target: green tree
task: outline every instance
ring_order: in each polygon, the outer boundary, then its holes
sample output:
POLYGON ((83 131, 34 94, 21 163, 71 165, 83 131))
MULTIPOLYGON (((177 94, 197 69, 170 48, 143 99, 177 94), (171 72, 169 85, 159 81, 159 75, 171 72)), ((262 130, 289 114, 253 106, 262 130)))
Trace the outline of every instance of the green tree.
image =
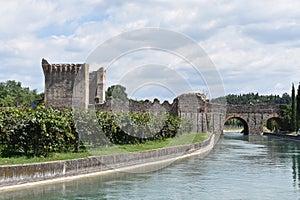
POLYGON ((291 105, 292 103, 291 108, 292 109, 291 113, 292 111, 291 116, 291 131, 296 131, 297 126, 296 123, 297 123, 296 120, 296 106, 295 91, 294 84, 292 84, 292 101, 291 105))
POLYGON ((281 119, 281 123, 280 124, 282 129, 285 130, 290 130, 291 126, 291 113, 292 113, 291 109, 291 105, 286 104, 283 104, 279 105, 281 119))
POLYGON ((297 131, 300 127, 300 84, 299 82, 298 91, 297 89, 296 104, 296 118, 297 124, 296 129, 297 131))
POLYGON ((109 87, 106 92, 106 99, 111 98, 124 101, 128 100, 127 94, 126 92, 126 88, 124 86, 120 85, 113 85, 109 87))
POLYGON ((0 83, 0 107, 14 107, 26 105, 30 105, 31 103, 40 104, 42 103, 44 98, 42 94, 38 94, 37 90, 31 90, 27 87, 22 87, 21 83, 13 80, 8 80, 8 81, 0 83))

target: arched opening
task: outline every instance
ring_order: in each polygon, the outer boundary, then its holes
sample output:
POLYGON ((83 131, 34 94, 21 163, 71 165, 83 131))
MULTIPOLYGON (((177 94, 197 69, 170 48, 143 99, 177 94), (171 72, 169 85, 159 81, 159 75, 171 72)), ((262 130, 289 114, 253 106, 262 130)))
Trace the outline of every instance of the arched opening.
POLYGON ((272 118, 267 119, 264 124, 263 128, 264 132, 273 132, 275 133, 288 131, 283 127, 282 128, 282 123, 279 117, 270 117, 272 118))
POLYGON ((246 121, 246 120, 241 117, 235 116, 231 116, 226 119, 223 126, 223 133, 226 132, 236 132, 241 133, 245 135, 248 135, 249 133, 249 127, 246 121))

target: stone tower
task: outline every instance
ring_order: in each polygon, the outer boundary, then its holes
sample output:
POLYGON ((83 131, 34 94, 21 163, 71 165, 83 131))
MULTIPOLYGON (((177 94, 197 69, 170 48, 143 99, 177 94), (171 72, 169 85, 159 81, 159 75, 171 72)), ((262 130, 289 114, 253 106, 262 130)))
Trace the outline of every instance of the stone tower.
POLYGON ((77 107, 87 109, 89 101, 89 64, 49 64, 47 60, 42 59, 42 67, 44 72, 45 80, 45 100, 46 106, 52 105, 57 108, 64 108, 77 107))
POLYGON ((105 98, 106 82, 106 71, 102 66, 99 70, 91 72, 89 75, 89 104, 96 104, 100 103, 101 104, 105 102, 105 98))

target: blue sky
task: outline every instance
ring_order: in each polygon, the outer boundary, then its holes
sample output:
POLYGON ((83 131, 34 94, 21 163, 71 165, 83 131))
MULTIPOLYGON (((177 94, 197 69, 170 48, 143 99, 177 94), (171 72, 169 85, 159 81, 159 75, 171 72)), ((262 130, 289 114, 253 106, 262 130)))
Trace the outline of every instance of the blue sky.
MULTIPOLYGON (((0 82, 12 79, 22 82, 24 86, 43 91, 44 81, 41 65, 41 59, 45 58, 51 63, 83 63, 91 53, 101 44, 111 38, 125 32, 148 27, 158 27, 174 31, 184 35, 195 41, 207 54, 215 66, 223 81, 225 93, 238 93, 258 92, 262 94, 281 94, 285 92, 290 92, 292 81, 297 85, 300 80, 300 2, 295 0, 267 0, 263 1, 229 0, 201 0, 173 1, 169 0, 141 1, 67 0, 26 0, 0 1, 0 11, 1 15, 0 26, 0 82)), ((114 76, 119 71, 107 70, 108 85, 118 83, 114 76)), ((191 89, 197 92, 206 92, 203 88, 197 88, 191 80, 191 89)), ((163 65, 168 66, 174 62, 174 58, 165 57, 161 59, 171 59, 171 61, 162 61, 163 65)), ((177 63, 176 68, 180 74, 186 66, 177 63)), ((182 76, 187 79, 194 76, 188 72, 182 76)), ((148 85, 144 91, 149 91, 149 98, 153 97, 148 85)), ((133 56, 125 62, 131 63, 133 56)), ((144 55, 145 64, 149 59, 144 55)))

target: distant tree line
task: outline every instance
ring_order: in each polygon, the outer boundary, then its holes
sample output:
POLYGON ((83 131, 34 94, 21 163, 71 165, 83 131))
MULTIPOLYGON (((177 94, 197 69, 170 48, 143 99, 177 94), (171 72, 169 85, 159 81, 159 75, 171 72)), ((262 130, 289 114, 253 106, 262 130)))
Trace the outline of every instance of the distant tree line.
POLYGON ((281 96, 279 95, 260 95, 257 93, 250 93, 246 94, 240 94, 238 95, 234 94, 230 94, 226 96, 226 98, 227 104, 240 105, 248 105, 267 104, 291 104, 292 99, 291 96, 287 93, 282 94, 281 96))

